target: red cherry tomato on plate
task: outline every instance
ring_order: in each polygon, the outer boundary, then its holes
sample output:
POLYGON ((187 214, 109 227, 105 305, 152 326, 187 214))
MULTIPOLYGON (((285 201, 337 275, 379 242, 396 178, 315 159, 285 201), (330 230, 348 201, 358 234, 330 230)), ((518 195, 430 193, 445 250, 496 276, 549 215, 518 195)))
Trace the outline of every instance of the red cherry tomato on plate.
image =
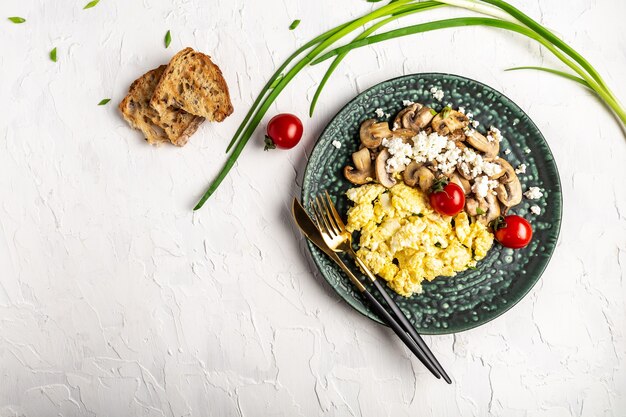
POLYGON ((277 148, 282 149, 291 149, 299 143, 303 133, 303 126, 301 120, 293 114, 283 113, 275 116, 270 120, 267 126, 267 133, 265 139, 265 150, 277 148))
POLYGON ((495 236, 496 240, 506 247, 515 249, 524 248, 529 244, 533 234, 531 226, 527 220, 520 216, 516 215, 509 215, 503 218, 501 217, 496 220, 494 224, 495 236))
POLYGON ((465 195, 462 188, 457 184, 448 182, 444 179, 440 180, 437 180, 433 186, 429 197, 430 203, 433 209, 440 214, 444 215, 453 216, 459 213, 464 208, 465 202, 465 195))

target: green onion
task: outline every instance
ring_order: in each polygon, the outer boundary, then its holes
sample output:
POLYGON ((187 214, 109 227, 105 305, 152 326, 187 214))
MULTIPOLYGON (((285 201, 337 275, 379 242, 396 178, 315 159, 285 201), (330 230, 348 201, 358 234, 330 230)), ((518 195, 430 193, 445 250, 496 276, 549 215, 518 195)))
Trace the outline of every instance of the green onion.
POLYGON ((302 20, 297 19, 293 21, 289 27, 289 30, 293 30, 297 28, 301 21, 302 20))
MULTIPOLYGON (((209 197, 214 193, 231 169, 256 128, 275 99, 300 70, 306 66, 320 53, 335 42, 369 21, 389 14, 412 0, 399 0, 391 4, 384 6, 360 18, 341 26, 339 30, 334 29, 317 38, 318 42, 309 44, 317 46, 289 70, 278 84, 272 89, 267 98, 262 98, 276 79, 288 65, 284 63, 275 73, 261 93, 253 107, 240 126, 229 146, 236 144, 225 164, 205 193, 193 209, 199 210, 209 197)), ((307 49, 303 47, 287 59, 292 60, 307 49)))
POLYGON ((336 57, 319 84, 311 104, 310 113, 312 114, 322 90, 333 72, 347 53, 353 49, 394 38, 428 31, 448 28, 479 25, 504 29, 521 34, 538 42, 551 52, 573 71, 576 75, 553 69, 538 67, 517 67, 508 70, 529 69, 545 71, 573 80, 593 90, 616 114, 626 126, 626 112, 600 75, 583 57, 544 27, 514 7, 501 0, 445 0, 435 1, 391 0, 390 3, 354 20, 328 31, 308 42, 287 58, 265 85, 235 133, 225 152, 231 152, 224 166, 194 209, 199 209, 218 187, 231 169, 270 106, 294 77, 307 65, 314 65, 332 57, 336 57), (459 7, 488 16, 493 18, 470 17, 442 20, 415 25, 375 35, 372 35, 376 30, 392 21, 416 12, 444 5, 459 7), (327 52, 326 50, 344 37, 358 28, 370 22, 374 23, 348 44, 327 52), (296 61, 295 60, 306 52, 305 56, 296 61))
POLYGON ((86 4, 83 8, 83 10, 92 8, 96 6, 99 2, 101 0, 92 0, 92 1, 86 4))
POLYGON ((109 98, 104 98, 106 99, 102 99, 98 104, 100 106, 105 105, 111 101, 111 99, 109 98))
POLYGON ((52 49, 49 54, 50 59, 54 62, 57 62, 57 49, 56 47, 52 49))
POLYGON ((485 214, 485 212, 482 208, 478 207, 477 206, 476 211, 477 215, 481 215, 485 214))
POLYGON ((529 70, 536 70, 551 73, 568 79, 579 83, 588 88, 591 88, 587 82, 583 79, 565 72, 549 68, 533 66, 523 66, 519 67, 508 68, 503 71, 529 70))
POLYGON ((169 29, 166 33, 164 40, 165 48, 168 48, 170 46, 171 40, 171 33, 169 29))
POLYGON ((16 24, 20 24, 26 22, 26 19, 25 19, 21 17, 10 17, 7 19, 16 24))

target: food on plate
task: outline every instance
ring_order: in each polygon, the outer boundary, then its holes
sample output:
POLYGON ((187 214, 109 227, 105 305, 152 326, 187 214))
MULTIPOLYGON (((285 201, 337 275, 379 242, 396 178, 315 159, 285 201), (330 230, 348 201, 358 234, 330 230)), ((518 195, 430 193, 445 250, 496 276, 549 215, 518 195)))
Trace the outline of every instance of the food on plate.
POLYGON ((185 48, 173 57, 168 66, 164 65, 145 74, 132 84, 128 94, 120 104, 119 108, 124 118, 132 127, 142 131, 148 143, 155 145, 169 142, 177 146, 184 146, 190 137, 205 119, 219 122, 232 113, 233 109, 230 99, 228 88, 220 70, 208 56, 189 48, 185 48))
POLYGON ((532 228, 528 221, 522 217, 517 215, 509 215, 505 217, 500 217, 494 222, 493 227, 496 240, 504 246, 510 248, 517 249, 526 247, 529 243, 532 237, 532 228))
POLYGON ((167 66, 163 65, 148 72, 132 83, 128 94, 118 106, 125 120, 134 128, 142 131, 148 143, 152 145, 157 145, 170 142, 178 146, 182 146, 187 143, 188 139, 197 129, 204 119, 181 110, 173 109, 161 115, 149 105, 158 81, 167 66))
POLYGON ((158 84, 151 101, 152 107, 156 109, 159 114, 169 111, 172 107, 184 110, 192 114, 203 117, 210 121, 221 122, 234 111, 231 102, 228 87, 219 67, 213 63, 210 57, 191 48, 185 48, 179 52, 172 58, 158 84))
POLYGON ((264 150, 279 148, 280 149, 290 149, 297 145, 301 139, 303 132, 303 125, 300 119, 295 115, 287 113, 283 113, 275 116, 271 119, 267 126, 267 133, 265 137, 265 145, 264 150))
MULTIPOLYGON (((403 109, 395 116, 391 128, 387 121, 368 119, 362 122, 359 129, 360 148, 352 154, 352 164, 344 166, 344 177, 357 187, 348 190, 347 197, 355 204, 348 210, 348 230, 360 232, 358 255, 373 272, 383 277, 392 289, 405 296, 421 292, 421 282, 440 276, 452 276, 461 271, 475 267, 477 261, 485 257, 495 238, 505 247, 524 248, 532 238, 532 230, 527 221, 516 215, 503 216, 523 199, 522 188, 517 173, 525 172, 527 167, 515 169, 500 154, 501 131, 494 127, 483 133, 477 130, 479 123, 461 108, 456 110, 447 105, 439 112, 425 105, 407 100, 403 109)), ((541 192, 536 186, 525 193, 527 198, 540 196, 541 192)), ((385 115, 381 108, 375 113, 385 115)))
POLYGON ((432 280, 439 276, 454 276, 458 272, 475 267, 477 261, 485 257, 493 243, 493 236, 485 225, 479 222, 470 222, 469 216, 463 211, 454 217, 442 215, 434 211, 429 204, 427 194, 420 189, 400 182, 388 189, 380 184, 367 184, 347 190, 347 196, 354 204, 348 211, 347 230, 360 232, 358 255, 372 272, 384 278, 393 290, 406 297, 416 293, 421 293, 423 280, 432 280))

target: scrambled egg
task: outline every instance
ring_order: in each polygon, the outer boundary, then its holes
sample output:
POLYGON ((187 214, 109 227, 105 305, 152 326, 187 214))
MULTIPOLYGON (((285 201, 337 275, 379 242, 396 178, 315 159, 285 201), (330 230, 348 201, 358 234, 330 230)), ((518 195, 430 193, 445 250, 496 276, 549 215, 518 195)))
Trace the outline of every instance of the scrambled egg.
POLYGON ((348 190, 346 195, 355 205, 349 209, 347 229, 351 232, 360 231, 360 238, 358 255, 370 269, 374 273, 385 279, 393 290, 406 297, 422 291, 421 282, 425 279, 430 281, 439 276, 454 276, 458 272, 474 267, 477 261, 485 257, 493 243, 493 236, 483 224, 475 222, 471 224, 466 213, 462 212, 453 217, 441 215, 432 210, 425 194, 419 190, 408 186, 403 183, 399 183, 388 190, 379 184, 368 184, 348 190))

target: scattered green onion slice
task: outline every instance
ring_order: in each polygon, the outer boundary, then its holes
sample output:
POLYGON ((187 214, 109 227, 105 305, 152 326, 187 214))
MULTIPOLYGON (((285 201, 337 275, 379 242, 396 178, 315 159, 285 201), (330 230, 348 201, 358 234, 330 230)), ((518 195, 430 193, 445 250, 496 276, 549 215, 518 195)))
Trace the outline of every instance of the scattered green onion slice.
POLYGON ((171 33, 169 29, 166 33, 164 40, 165 48, 168 48, 170 46, 171 40, 171 33))
POLYGON ((102 99, 98 104, 100 106, 101 106, 105 105, 111 101, 111 99, 109 98, 104 98, 106 99, 102 99))
POLYGON ((297 19, 293 21, 289 27, 289 30, 293 30, 297 28, 301 21, 302 20, 297 19))
POLYGON ((56 47, 51 50, 49 55, 50 59, 54 62, 57 62, 57 49, 56 47))
POLYGON ((92 0, 83 7, 83 10, 95 7, 99 2, 101 0, 92 0))
POLYGON ((20 24, 26 22, 26 18, 25 20, 24 18, 15 16, 16 17, 10 17, 7 19, 16 24, 20 24))

